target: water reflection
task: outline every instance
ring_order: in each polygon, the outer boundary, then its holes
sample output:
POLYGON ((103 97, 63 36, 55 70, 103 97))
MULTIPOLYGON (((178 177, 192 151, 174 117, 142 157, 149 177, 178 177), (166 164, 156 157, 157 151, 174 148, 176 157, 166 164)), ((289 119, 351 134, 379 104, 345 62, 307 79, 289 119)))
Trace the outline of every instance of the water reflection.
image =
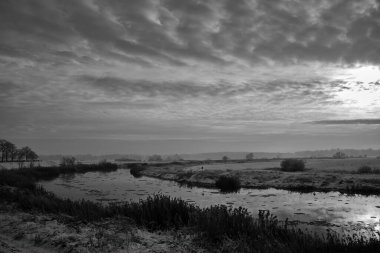
POLYGON ((206 207, 211 205, 222 204, 234 207, 244 206, 255 216, 259 210, 269 210, 281 220, 289 219, 316 231, 327 226, 339 232, 350 230, 358 231, 364 228, 379 232, 380 206, 380 197, 374 196, 344 195, 337 192, 323 193, 299 193, 273 189, 260 190, 250 189, 242 189, 237 193, 221 193, 215 189, 191 188, 181 187, 175 182, 143 177, 135 178, 126 170, 104 173, 93 172, 71 176, 62 176, 52 181, 40 182, 46 189, 61 197, 79 200, 83 198, 104 203, 124 201, 137 201, 155 193, 160 193, 174 197, 178 197, 202 207, 206 207))

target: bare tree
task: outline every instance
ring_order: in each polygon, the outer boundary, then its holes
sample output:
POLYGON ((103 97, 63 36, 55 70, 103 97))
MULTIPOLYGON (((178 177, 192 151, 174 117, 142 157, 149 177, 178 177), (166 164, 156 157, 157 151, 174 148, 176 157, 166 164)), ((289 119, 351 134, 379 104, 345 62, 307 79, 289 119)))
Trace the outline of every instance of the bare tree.
POLYGON ((346 158, 346 155, 342 152, 338 151, 340 152, 335 153, 333 156, 333 158, 338 159, 342 159, 346 158))
POLYGON ((22 150, 21 149, 17 149, 16 151, 17 155, 17 159, 18 165, 19 168, 23 168, 24 167, 24 163, 25 161, 23 159, 25 156, 22 150))
POLYGON ((75 166, 76 160, 76 158, 74 157, 62 157, 60 165, 62 167, 71 167, 75 166))
POLYGON ((223 162, 226 162, 230 159, 226 156, 223 156, 222 158, 223 162))
POLYGON ((32 150, 30 150, 28 158, 30 159, 30 167, 34 167, 34 162, 38 159, 38 155, 32 150))
POLYGON ((6 140, 2 140, 4 139, 0 140, 0 146, 1 158, 1 162, 4 162, 6 149, 5 146, 6 140))
POLYGON ((156 154, 151 156, 147 159, 150 161, 162 161, 163 160, 161 156, 156 154))
POLYGON ((8 144, 9 154, 11 162, 14 162, 15 159, 17 154, 17 150, 16 145, 12 144, 14 143, 10 143, 8 144))
POLYGON ((16 146, 12 143, 8 141, 5 140, 4 144, 3 145, 5 153, 5 160, 6 162, 10 160, 11 160, 12 156, 11 154, 13 153, 16 148, 16 146))
MULTIPOLYGON (((21 149, 17 149, 16 145, 6 140, 2 139, 1 141, 0 139, 0 144, 1 162, 6 162, 10 161, 13 162, 17 161, 18 162, 23 161, 27 161, 31 160, 33 162, 38 159, 38 155, 30 148, 26 146, 27 147, 22 147, 21 149)), ((23 164, 19 164, 19 168, 21 166, 22 168, 23 164)))
POLYGON ((26 162, 27 161, 28 161, 30 154, 32 151, 28 146, 23 147, 21 148, 21 152, 22 152, 26 162))
POLYGON ((252 153, 248 153, 246 156, 246 160, 250 160, 249 161, 253 160, 254 156, 254 154, 252 153))

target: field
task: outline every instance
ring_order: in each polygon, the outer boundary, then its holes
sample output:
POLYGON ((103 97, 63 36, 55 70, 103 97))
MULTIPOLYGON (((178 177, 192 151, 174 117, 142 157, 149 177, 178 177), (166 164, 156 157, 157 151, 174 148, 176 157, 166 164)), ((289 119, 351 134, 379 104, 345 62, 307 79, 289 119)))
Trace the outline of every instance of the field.
POLYGON ((192 165, 181 165, 155 166, 149 165, 141 173, 146 176, 175 181, 191 185, 207 187, 215 187, 216 180, 221 176, 230 176, 239 178, 241 182, 241 187, 252 188, 272 188, 302 191, 338 191, 344 193, 380 194, 380 159, 374 158, 350 158, 348 159, 305 159, 306 170, 298 172, 286 172, 279 170, 280 166, 281 160, 273 160, 244 163, 229 162, 212 164, 192 165), (365 165, 369 166, 376 171, 372 173, 358 173, 358 168, 365 165))
MULTIPOLYGON (((366 165, 370 166, 374 168, 380 168, 380 159, 376 158, 349 158, 345 159, 303 159, 305 162, 308 169, 316 170, 321 171, 355 171, 361 166, 366 165)), ((262 161, 242 163, 226 163, 208 164, 196 166, 193 166, 186 168, 186 171, 197 171, 202 170, 258 170, 270 168, 279 168, 282 160, 268 160, 266 161, 262 161)))

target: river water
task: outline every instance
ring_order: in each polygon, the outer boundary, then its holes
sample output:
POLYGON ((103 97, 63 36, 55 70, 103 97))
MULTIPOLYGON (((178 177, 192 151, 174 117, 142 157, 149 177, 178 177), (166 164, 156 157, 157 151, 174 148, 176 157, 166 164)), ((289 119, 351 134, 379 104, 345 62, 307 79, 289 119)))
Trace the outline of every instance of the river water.
POLYGON ((65 175, 51 181, 44 181, 40 182, 43 187, 61 197, 76 200, 86 199, 103 203, 126 201, 137 201, 153 194, 162 194, 180 198, 202 207, 213 205, 222 204, 234 207, 244 206, 255 216, 259 210, 268 210, 280 220, 289 219, 303 228, 317 232, 332 230, 339 232, 340 234, 367 231, 380 231, 380 196, 345 195, 337 192, 321 193, 300 193, 274 189, 242 189, 236 193, 221 193, 217 190, 196 187, 190 188, 181 186, 175 182, 146 177, 134 178, 127 169, 120 169, 114 172, 105 173, 91 172, 85 174, 65 175))

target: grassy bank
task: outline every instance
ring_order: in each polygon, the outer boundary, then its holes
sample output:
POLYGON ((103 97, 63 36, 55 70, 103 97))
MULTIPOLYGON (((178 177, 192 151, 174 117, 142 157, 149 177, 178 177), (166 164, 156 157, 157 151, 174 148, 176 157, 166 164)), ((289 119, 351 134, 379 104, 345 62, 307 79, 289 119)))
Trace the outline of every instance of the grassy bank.
POLYGON ((147 228, 152 231, 161 230, 169 230, 187 228, 196 236, 195 242, 212 252, 354 252, 380 252, 380 243, 374 234, 369 240, 359 236, 353 237, 339 238, 333 235, 329 235, 325 238, 307 234, 289 227, 286 223, 281 223, 268 212, 260 212, 258 217, 252 217, 245 208, 230 209, 225 206, 214 206, 202 209, 179 199, 156 195, 136 203, 129 202, 104 206, 90 201, 74 201, 61 199, 41 188, 33 181, 28 184, 20 184, 14 177, 25 182, 30 179, 30 175, 34 175, 33 180, 41 179, 46 177, 39 177, 40 173, 29 169, 31 171, 20 170, 15 172, 7 171, 1 171, 0 192, 0 201, 8 203, 14 203, 21 209, 25 211, 35 210, 47 213, 64 214, 81 221, 92 222, 102 220, 106 218, 124 217, 128 218, 138 226, 147 228))
POLYGON ((5 169, 0 170, 0 185, 9 185, 22 188, 32 189, 36 189, 36 182, 40 180, 51 180, 56 178, 61 175, 66 174, 82 173, 98 171, 99 172, 107 172, 116 171, 118 168, 116 164, 106 162, 102 162, 97 164, 78 164, 70 167, 66 166, 39 167, 28 168, 14 169, 7 170, 5 169))
MULTIPOLYGON (((255 189, 266 189, 271 188, 302 192, 324 192, 335 191, 346 194, 380 195, 380 174, 377 173, 378 170, 374 167, 370 170, 365 170, 365 173, 360 173, 358 168, 357 170, 343 171, 337 170, 325 171, 309 168, 299 171, 282 171, 281 168, 267 168, 257 169, 247 168, 229 169, 225 166, 220 168, 216 165, 212 165, 212 169, 202 169, 202 166, 194 167, 189 167, 185 165, 179 166, 173 166, 169 165, 158 167, 150 164, 148 165, 142 165, 143 169, 139 169, 139 175, 173 181, 189 186, 195 186, 209 188, 219 188, 216 183, 220 177, 228 177, 240 179, 240 187, 255 189)), ((229 165, 234 167, 234 164, 229 165)))

